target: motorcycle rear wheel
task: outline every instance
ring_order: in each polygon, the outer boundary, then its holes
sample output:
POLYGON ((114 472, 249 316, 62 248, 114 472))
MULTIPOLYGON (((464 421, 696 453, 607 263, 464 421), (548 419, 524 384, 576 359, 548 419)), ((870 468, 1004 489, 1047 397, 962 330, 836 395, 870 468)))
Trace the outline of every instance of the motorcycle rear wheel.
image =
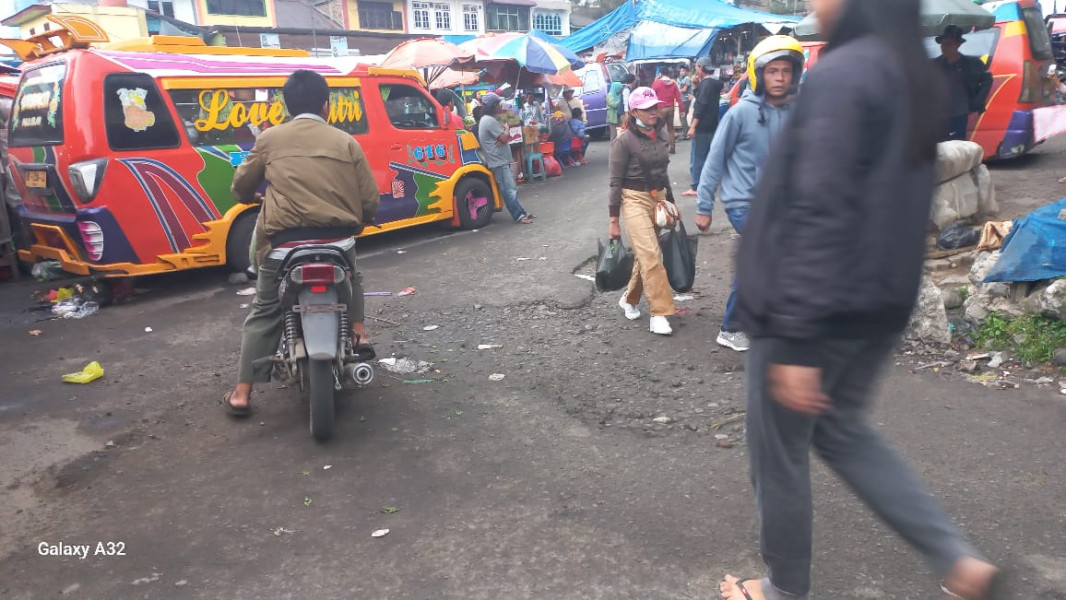
POLYGON ((334 387, 335 382, 333 370, 333 362, 329 360, 313 360, 308 360, 308 379, 310 391, 310 427, 313 438, 317 441, 323 442, 329 439, 333 434, 335 418, 334 387))

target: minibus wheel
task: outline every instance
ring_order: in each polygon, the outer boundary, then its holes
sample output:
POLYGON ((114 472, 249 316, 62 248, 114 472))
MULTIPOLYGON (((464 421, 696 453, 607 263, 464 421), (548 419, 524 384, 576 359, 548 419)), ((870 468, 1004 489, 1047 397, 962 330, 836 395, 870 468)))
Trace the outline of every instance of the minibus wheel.
POLYGON ((484 227, 491 221, 495 208, 495 199, 490 185, 483 179, 476 177, 466 177, 456 186, 454 195, 455 207, 459 220, 462 229, 476 229, 484 227), (479 207, 478 199, 488 200, 479 207))
POLYGON ((226 265, 235 272, 245 272, 251 265, 250 248, 258 214, 258 209, 253 209, 242 213, 231 225, 227 239, 226 248, 226 265))

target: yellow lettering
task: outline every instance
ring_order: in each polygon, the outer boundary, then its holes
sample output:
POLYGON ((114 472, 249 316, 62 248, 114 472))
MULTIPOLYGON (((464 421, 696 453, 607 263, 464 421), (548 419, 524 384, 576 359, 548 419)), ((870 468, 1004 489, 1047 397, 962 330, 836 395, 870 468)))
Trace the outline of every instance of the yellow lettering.
POLYGON ((197 130, 203 132, 209 131, 213 129, 224 130, 227 128, 227 124, 220 122, 221 113, 229 103, 229 94, 224 90, 203 90, 199 97, 199 102, 201 109, 207 113, 205 117, 197 120, 194 125, 197 130))
POLYGON ((348 122, 357 122, 362 120, 363 112, 358 92, 353 92, 349 93, 340 93, 335 95, 334 100, 330 106, 329 120, 331 123, 348 122))
MULTIPOLYGON (((233 102, 228 90, 203 90, 199 96, 199 105, 204 116, 194 122, 195 129, 202 132, 240 128, 250 123, 258 128, 267 122, 271 125, 281 125, 286 119, 286 110, 283 101, 263 102, 233 102)), ((331 94, 329 114, 329 122, 334 123, 357 122, 362 121, 365 117, 359 91, 350 91, 331 94)))
POLYGON ((233 128, 239 128, 245 125, 249 121, 247 107, 241 103, 235 103, 231 111, 228 120, 229 126, 233 128))
POLYGON ((254 103, 249 109, 249 119, 252 124, 257 127, 261 126, 267 119, 268 107, 266 103, 254 103))
POLYGON ((278 125, 284 122, 285 116, 285 108, 282 102, 275 102, 270 107, 269 112, 267 117, 272 125, 278 125))

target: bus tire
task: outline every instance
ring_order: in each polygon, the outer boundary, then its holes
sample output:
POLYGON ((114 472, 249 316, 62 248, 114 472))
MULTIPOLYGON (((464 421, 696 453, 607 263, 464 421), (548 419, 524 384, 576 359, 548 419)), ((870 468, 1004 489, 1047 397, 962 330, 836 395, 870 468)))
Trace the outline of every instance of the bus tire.
POLYGON ((469 230, 485 227, 491 221, 495 208, 494 196, 491 187, 487 181, 478 177, 466 177, 459 182, 455 189, 454 201, 461 228, 469 230), (476 198, 488 198, 488 203, 476 209, 474 217, 471 213, 470 203, 476 198))
POLYGON ((258 214, 258 209, 253 209, 245 212, 236 218, 230 228, 226 244, 226 264, 233 272, 245 272, 251 267, 250 248, 258 214))

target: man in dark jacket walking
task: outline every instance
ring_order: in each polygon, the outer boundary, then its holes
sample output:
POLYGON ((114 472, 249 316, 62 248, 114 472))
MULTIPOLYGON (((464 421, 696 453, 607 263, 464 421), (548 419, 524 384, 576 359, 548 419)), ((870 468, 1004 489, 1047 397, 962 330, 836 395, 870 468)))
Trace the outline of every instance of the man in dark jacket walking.
MULTIPOLYGON (((981 558, 905 462, 866 420, 877 376, 888 362, 914 306, 922 273, 930 206, 936 178, 934 169, 942 91, 936 71, 925 55, 921 34, 920 0, 817 0, 813 9, 831 40, 807 78, 790 120, 770 153, 741 243, 737 267, 739 316, 752 341, 746 368, 749 460, 759 519, 762 556, 769 576, 748 581, 727 575, 718 588, 726 600, 807 600, 811 585, 813 499, 808 456, 813 449, 884 522, 924 555, 952 597, 973 600, 995 599, 996 568, 981 558)), ((922 591, 895 589, 893 598, 932 596, 922 591)))
POLYGON ((724 86, 722 82, 712 76, 712 60, 708 57, 701 57, 696 64, 697 74, 699 81, 692 109, 692 120, 686 135, 693 140, 690 150, 690 171, 692 182, 689 190, 684 191, 682 196, 695 197, 704 165, 719 122, 719 102, 724 86))
POLYGON ((966 140, 969 118, 972 113, 984 113, 987 96, 991 89, 993 81, 986 64, 979 58, 962 54, 960 50, 965 40, 961 28, 953 25, 945 28, 944 33, 934 39, 940 46, 942 55, 934 59, 935 64, 946 77, 948 92, 947 122, 943 140, 966 140))

